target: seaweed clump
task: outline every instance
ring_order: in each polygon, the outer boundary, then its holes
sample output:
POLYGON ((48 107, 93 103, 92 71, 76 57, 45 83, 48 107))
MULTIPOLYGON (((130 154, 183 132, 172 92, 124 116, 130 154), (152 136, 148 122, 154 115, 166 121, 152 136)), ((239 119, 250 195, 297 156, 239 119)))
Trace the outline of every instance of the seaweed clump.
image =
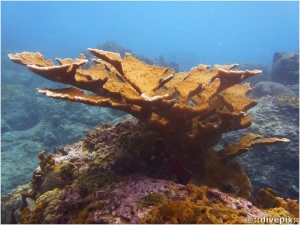
POLYGON ((283 108, 284 107, 290 109, 294 109, 299 110, 299 97, 294 95, 279 95, 275 97, 275 99, 274 103, 283 108))
POLYGON ((112 171, 104 169, 103 167, 99 165, 93 164, 84 173, 80 174, 72 186, 79 189, 79 191, 82 196, 86 196, 89 194, 93 193, 97 190, 105 185, 110 184, 114 182, 118 182, 122 180, 122 177, 121 177, 112 171))
POLYGON ((50 223, 54 223, 54 219, 56 211, 61 201, 61 199, 64 195, 65 191, 57 188, 55 189, 47 192, 41 195, 36 201, 34 208, 30 211, 30 210, 27 206, 22 212, 20 220, 20 223, 25 224, 35 224, 50 223))
POLYGON ((260 189, 257 194, 256 198, 254 200, 254 204, 258 207, 264 209, 272 208, 277 207, 279 207, 280 203, 278 199, 276 198, 275 191, 270 188, 266 189, 260 189))
POLYGON ((275 191, 270 188, 266 188, 268 189, 260 189, 257 194, 256 198, 254 200, 254 205, 266 212, 267 215, 271 217, 286 218, 284 217, 295 218, 299 218, 299 205, 296 200, 287 199, 287 201, 286 201, 282 198, 276 196, 275 191))
POLYGON ((185 200, 176 200, 178 201, 169 200, 166 202, 159 205, 152 210, 149 216, 143 219, 140 223, 155 223, 192 224, 215 224, 226 223, 233 224, 237 223, 241 224, 246 222, 247 214, 243 209, 233 209, 227 206, 221 202, 215 203, 210 200, 207 196, 209 194, 209 190, 206 186, 198 187, 188 183, 187 187, 190 193, 188 198, 185 200))
MULTIPOLYGON (((299 214, 299 206, 294 199, 285 201, 282 198, 276 197, 274 191, 270 189, 260 191, 255 201, 257 208, 252 205, 252 203, 238 197, 234 197, 223 193, 216 189, 212 189, 205 186, 197 187, 192 184, 188 184, 187 187, 189 194, 187 198, 183 200, 174 200, 168 199, 160 204, 153 207, 148 216, 142 219, 141 223, 145 224, 154 223, 159 223, 163 224, 170 223, 176 224, 180 223, 189 224, 246 224, 250 221, 254 223, 260 223, 261 220, 254 221, 257 218, 276 218, 289 224, 296 222, 298 222, 299 214), (253 220, 248 220, 249 216, 253 220), (287 219, 292 218, 292 220, 287 219)), ((266 221, 267 223, 273 221, 266 221)))
POLYGON ((139 201, 141 205, 145 206, 158 205, 167 201, 167 199, 165 195, 163 194, 158 193, 154 192, 149 192, 151 193, 147 195, 142 197, 139 201))
POLYGON ((31 182, 33 184, 33 188, 37 193, 37 197, 46 192, 54 189, 57 188, 61 189, 62 188, 67 184, 69 184, 75 177, 74 178, 74 173, 76 170, 74 164, 69 163, 61 165, 55 163, 54 155, 52 154, 46 155, 44 150, 40 152, 39 151, 38 156, 40 160, 39 167, 40 165, 40 171, 34 171, 33 176, 31 182))

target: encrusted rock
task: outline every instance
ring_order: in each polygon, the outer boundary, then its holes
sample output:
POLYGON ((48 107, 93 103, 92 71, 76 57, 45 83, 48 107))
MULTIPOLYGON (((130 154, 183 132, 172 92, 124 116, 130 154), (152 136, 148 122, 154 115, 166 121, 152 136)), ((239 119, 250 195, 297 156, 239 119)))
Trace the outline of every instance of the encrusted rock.
POLYGON ((272 81, 280 83, 286 85, 291 85, 299 83, 299 52, 295 53, 283 53, 277 52, 274 54, 273 61, 272 72, 271 79, 272 81))
POLYGON ((282 95, 286 95, 292 97, 294 96, 294 92, 290 89, 283 85, 275 82, 260 82, 256 84, 253 89, 252 94, 253 97, 261 97, 266 95, 277 96, 282 95))

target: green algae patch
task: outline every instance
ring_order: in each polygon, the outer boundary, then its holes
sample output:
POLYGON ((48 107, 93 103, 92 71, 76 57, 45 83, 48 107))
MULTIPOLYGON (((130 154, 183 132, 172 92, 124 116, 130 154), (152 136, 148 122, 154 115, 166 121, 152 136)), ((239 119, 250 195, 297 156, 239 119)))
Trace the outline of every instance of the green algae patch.
POLYGON ((94 164, 89 168, 84 173, 80 174, 76 180, 73 185, 74 188, 78 188, 80 192, 83 196, 90 194, 94 192, 100 188, 108 184, 110 184, 114 182, 119 182, 123 179, 121 177, 112 171, 104 169, 104 168, 98 165, 94 164))

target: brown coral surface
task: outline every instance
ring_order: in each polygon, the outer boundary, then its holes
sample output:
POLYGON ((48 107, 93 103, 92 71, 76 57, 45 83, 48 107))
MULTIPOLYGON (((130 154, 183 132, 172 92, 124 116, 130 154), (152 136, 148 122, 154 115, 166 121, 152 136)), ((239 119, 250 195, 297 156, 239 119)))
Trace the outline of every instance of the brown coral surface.
POLYGON ((221 152, 217 153, 210 149, 221 140, 222 134, 251 126, 251 120, 246 111, 258 103, 245 95, 251 91, 249 84, 237 85, 242 81, 262 72, 258 70, 248 71, 233 71, 237 64, 222 66, 217 64, 212 68, 201 64, 187 72, 176 73, 171 69, 155 66, 150 66, 126 53, 123 60, 119 54, 95 49, 88 50, 99 59, 92 61, 96 63, 85 70, 80 67, 88 62, 82 53, 77 59, 57 59, 59 66, 55 66, 50 60, 44 60, 40 53, 25 52, 9 56, 12 61, 26 66, 31 71, 45 78, 53 81, 71 85, 75 87, 59 89, 38 89, 39 92, 53 98, 62 99, 98 106, 107 107, 127 112, 145 123, 148 129, 156 133, 162 138, 168 152, 178 159, 184 168, 192 174, 194 183, 216 187, 224 191, 247 198, 251 197, 251 185, 240 164, 233 158, 247 151, 252 146, 277 142, 285 142, 289 140, 279 138, 258 140, 261 136, 253 134, 242 137, 238 144, 226 144, 221 152), (81 90, 93 91, 93 94, 87 94, 81 90))

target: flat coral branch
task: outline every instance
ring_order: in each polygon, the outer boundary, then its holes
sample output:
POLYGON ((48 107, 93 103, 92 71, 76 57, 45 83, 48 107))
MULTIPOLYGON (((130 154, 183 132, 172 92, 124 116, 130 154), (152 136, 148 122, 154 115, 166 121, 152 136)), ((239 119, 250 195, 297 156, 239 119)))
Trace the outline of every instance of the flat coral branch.
POLYGON ((91 94, 84 94, 80 89, 74 88, 52 89, 41 89, 37 88, 38 92, 52 98, 67 100, 86 104, 96 106, 107 107, 118 110, 122 110, 123 111, 131 114, 137 118, 143 120, 148 120, 152 113, 146 112, 139 107, 124 103, 125 104, 119 103, 117 102, 112 99, 105 97, 100 96, 91 94))
POLYGON ((235 143, 231 145, 229 143, 225 143, 224 148, 218 152, 218 155, 223 158, 224 161, 227 161, 231 159, 248 151, 249 151, 250 147, 254 146, 270 144, 277 143, 282 143, 289 142, 289 139, 283 138, 268 138, 260 139, 263 138, 259 135, 250 133, 240 138, 239 142, 235 143))
POLYGON ((219 96, 222 100, 228 109, 235 112, 241 112, 241 111, 245 112, 249 109, 255 106, 258 102, 249 98, 244 95, 252 91, 248 83, 246 83, 242 85, 235 85, 221 92, 220 92, 219 96))
POLYGON ((57 89, 54 94, 48 94, 49 97, 66 99, 72 101, 82 102, 87 104, 103 106, 125 110, 121 106, 125 105, 127 110, 128 104, 133 105, 148 114, 154 113, 173 123, 177 123, 183 125, 191 119, 204 114, 211 110, 211 106, 210 101, 219 94, 219 99, 232 111, 245 111, 254 106, 256 102, 244 96, 250 90, 245 85, 241 86, 236 86, 232 90, 229 88, 238 83, 251 76, 258 74, 260 71, 231 71, 237 64, 226 66, 215 65, 211 70, 208 70, 209 66, 200 64, 199 66, 191 69, 190 72, 181 72, 177 74, 167 68, 148 65, 127 54, 123 60, 119 54, 95 49, 88 50, 103 61, 97 61, 96 66, 92 66, 88 69, 84 70, 80 67, 87 62, 83 53, 76 60, 68 59, 56 59, 61 66, 54 66, 52 62, 44 59, 40 53, 32 53, 26 52, 14 55, 9 55, 12 61, 25 65, 33 72, 48 79, 53 81, 72 85, 81 89, 94 92, 98 97, 90 95, 67 98, 59 94, 57 89), (193 100, 197 104, 193 106, 189 103, 193 100), (114 105, 119 107, 112 107, 114 105))
POLYGON ((33 64, 31 65, 34 65, 43 67, 46 66, 53 66, 53 64, 51 60, 44 60, 43 55, 38 52, 36 53, 26 52, 22 52, 24 53, 20 53, 14 54, 16 55, 10 54, 8 55, 10 59, 14 62, 25 66, 33 64))

